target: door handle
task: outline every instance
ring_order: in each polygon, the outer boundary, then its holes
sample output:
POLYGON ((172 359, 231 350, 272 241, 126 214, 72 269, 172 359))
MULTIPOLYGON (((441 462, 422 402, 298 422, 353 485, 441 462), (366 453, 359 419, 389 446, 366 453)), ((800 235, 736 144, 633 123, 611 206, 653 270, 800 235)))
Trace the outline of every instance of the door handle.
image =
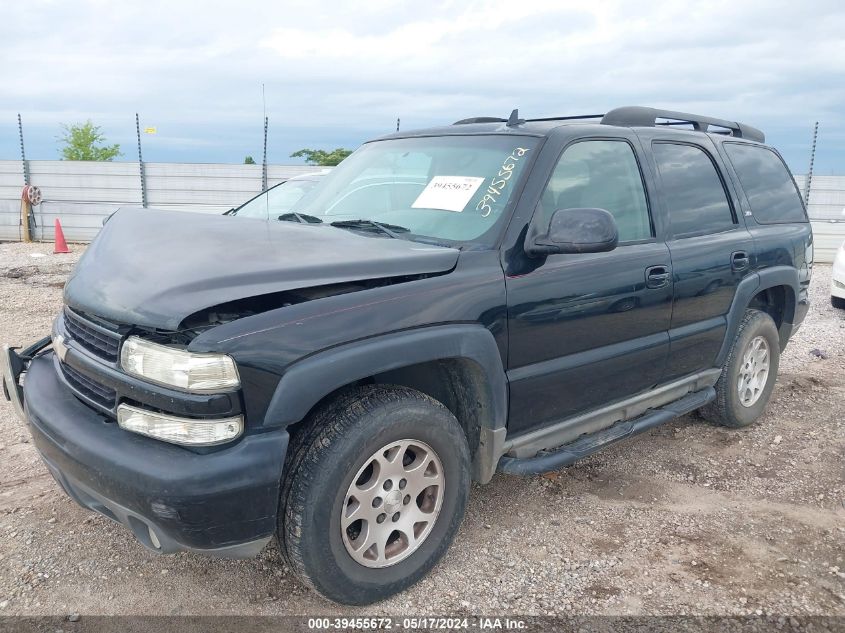
POLYGON ((747 252, 743 251, 732 252, 731 258, 731 262, 732 270, 737 271, 741 271, 747 269, 750 265, 750 260, 747 252))
POLYGON ((671 278, 671 272, 669 266, 663 265, 657 265, 647 268, 645 272, 646 286, 647 288, 656 289, 666 287, 669 285, 671 278))

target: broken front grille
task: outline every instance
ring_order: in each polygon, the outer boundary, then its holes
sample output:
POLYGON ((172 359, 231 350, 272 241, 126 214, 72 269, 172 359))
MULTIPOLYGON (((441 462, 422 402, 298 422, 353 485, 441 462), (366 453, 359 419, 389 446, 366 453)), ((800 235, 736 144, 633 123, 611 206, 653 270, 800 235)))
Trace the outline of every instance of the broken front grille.
POLYGON ((120 334, 81 316, 77 313, 69 309, 65 309, 64 316, 65 328, 70 337, 82 347, 103 359, 112 362, 117 362, 121 338, 120 334))

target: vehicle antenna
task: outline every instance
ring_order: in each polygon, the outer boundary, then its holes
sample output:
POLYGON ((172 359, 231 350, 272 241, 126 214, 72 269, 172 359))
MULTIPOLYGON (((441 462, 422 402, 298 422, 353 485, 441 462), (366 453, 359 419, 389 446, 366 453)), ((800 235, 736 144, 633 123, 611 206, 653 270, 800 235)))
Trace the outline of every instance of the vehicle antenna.
POLYGON ((515 108, 510 115, 506 124, 506 126, 511 127, 517 126, 525 122, 525 120, 519 118, 518 109, 519 108, 515 108))
POLYGON ((266 191, 268 186, 267 171, 267 146, 268 124, 268 119, 266 115, 265 85, 262 81, 262 95, 263 115, 264 131, 263 148, 262 171, 262 191, 266 191))

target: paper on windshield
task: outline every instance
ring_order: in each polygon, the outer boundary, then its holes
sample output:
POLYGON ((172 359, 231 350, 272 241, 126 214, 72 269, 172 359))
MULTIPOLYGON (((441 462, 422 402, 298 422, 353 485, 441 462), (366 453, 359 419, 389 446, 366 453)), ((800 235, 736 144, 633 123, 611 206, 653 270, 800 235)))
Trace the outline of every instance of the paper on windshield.
POLYGON ((457 212, 462 212, 465 207, 484 181, 484 177, 448 176, 434 176, 412 205, 412 208, 422 208, 443 210, 457 212))

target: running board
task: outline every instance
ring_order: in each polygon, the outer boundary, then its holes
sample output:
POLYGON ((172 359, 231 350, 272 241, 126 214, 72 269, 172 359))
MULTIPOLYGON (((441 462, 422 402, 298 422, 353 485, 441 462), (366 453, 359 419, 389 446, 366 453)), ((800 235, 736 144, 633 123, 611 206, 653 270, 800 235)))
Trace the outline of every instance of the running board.
POLYGON ((523 458, 504 456, 499 459, 498 471, 516 475, 527 475, 555 471, 595 452, 604 447, 653 428, 702 407, 715 399, 716 393, 712 386, 702 390, 691 393, 676 401, 657 409, 652 410, 637 418, 616 424, 608 428, 583 436, 572 442, 547 451, 542 451, 533 457, 523 458))

